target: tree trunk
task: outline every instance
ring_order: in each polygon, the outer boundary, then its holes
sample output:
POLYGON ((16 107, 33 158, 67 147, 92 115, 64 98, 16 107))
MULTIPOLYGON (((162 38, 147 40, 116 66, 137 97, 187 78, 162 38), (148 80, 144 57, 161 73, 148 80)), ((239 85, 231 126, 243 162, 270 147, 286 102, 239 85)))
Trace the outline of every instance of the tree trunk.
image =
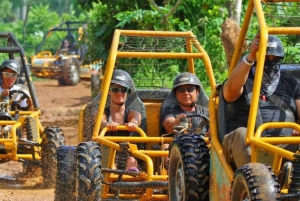
MULTIPOLYGON (((240 27, 239 26, 234 19, 230 18, 227 18, 223 23, 221 27, 222 31, 221 38, 223 46, 225 51, 227 62, 227 66, 229 67, 235 50, 236 44, 237 43, 240 31, 240 27)), ((246 49, 246 43, 245 41, 243 48, 243 53, 246 49)))
POLYGON ((236 1, 234 5, 233 18, 237 23, 239 26, 240 22, 241 14, 242 4, 242 0, 236 0, 236 1))

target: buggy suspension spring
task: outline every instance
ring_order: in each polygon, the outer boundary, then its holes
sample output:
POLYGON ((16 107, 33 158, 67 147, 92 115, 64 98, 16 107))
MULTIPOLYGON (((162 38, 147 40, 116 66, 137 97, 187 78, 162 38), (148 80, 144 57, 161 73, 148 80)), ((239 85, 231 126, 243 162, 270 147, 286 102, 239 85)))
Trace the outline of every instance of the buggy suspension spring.
POLYGON ((34 139, 34 137, 33 132, 34 132, 32 128, 33 128, 33 118, 29 116, 28 116, 25 121, 26 128, 27 140, 33 141, 34 139))
POLYGON ((293 193, 298 194, 300 193, 299 188, 300 190, 300 154, 294 154, 295 159, 294 159, 292 163, 293 163, 293 166, 291 180, 290 187, 288 191, 289 193, 293 193))
POLYGON ((128 149, 129 147, 127 143, 120 143, 119 146, 120 144, 120 149, 121 150, 117 151, 116 158, 116 163, 117 169, 122 170, 126 170, 127 160, 127 159, 129 156, 128 149))

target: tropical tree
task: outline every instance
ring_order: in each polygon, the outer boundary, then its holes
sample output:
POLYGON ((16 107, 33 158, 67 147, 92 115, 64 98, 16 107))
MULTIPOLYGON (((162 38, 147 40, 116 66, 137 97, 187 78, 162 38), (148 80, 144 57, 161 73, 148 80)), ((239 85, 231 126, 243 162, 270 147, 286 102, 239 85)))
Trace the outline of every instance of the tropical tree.
MULTIPOLYGON (((1 16, 0 21, 1 31, 9 31, 14 33, 14 34, 25 49, 27 55, 33 55, 38 45, 42 40, 43 36, 46 31, 64 21, 86 21, 87 15, 81 8, 78 4, 76 0, 38 0, 40 1, 32 0, 0 0, 0 9, 2 17, 1 16)), ((62 34, 57 36, 49 37, 49 42, 50 40, 54 47, 48 47, 51 49, 57 48, 59 45, 61 40, 65 35, 62 34)))
MULTIPOLYGON (((88 30, 89 50, 89 56, 92 60, 101 58, 105 61, 107 58, 114 30, 117 28, 122 29, 155 30, 188 31, 193 31, 212 59, 212 64, 218 72, 221 80, 223 75, 226 70, 226 60, 220 37, 221 31, 221 24, 227 17, 227 9, 222 7, 227 0, 215 0, 217 1, 205 0, 201 1, 195 0, 168 0, 157 3, 153 0, 144 1, 134 0, 78 0, 79 4, 90 13, 88 30)), ((205 72, 198 72, 202 74, 205 72)))

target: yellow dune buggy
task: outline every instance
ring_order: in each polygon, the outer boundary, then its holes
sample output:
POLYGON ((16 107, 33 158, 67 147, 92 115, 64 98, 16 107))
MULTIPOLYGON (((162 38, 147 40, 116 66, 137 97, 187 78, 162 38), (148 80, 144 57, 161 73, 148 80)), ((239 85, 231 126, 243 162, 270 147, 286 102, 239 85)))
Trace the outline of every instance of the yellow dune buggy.
POLYGON ((253 38, 256 33, 260 32, 260 39, 259 50, 257 54, 257 62, 251 103, 245 143, 251 146, 251 162, 237 169, 226 162, 221 147, 224 135, 228 133, 226 128, 226 103, 223 98, 222 90, 215 89, 211 95, 209 100, 211 137, 211 164, 210 187, 210 200, 220 201, 221 200, 229 200, 233 201, 242 200, 261 200, 265 201, 286 200, 300 200, 299 169, 300 159, 298 151, 294 153, 275 145, 284 144, 300 144, 300 137, 265 137, 261 134, 267 129, 282 128, 291 128, 300 131, 299 124, 292 122, 275 122, 263 123, 255 129, 255 125, 258 112, 258 108, 264 63, 269 34, 278 36, 284 44, 285 49, 284 68, 282 73, 290 73, 297 68, 298 64, 294 65, 288 62, 299 62, 299 43, 294 40, 299 37, 300 32, 299 19, 297 13, 300 7, 300 1, 270 1, 250 0, 245 15, 238 41, 230 67, 229 75, 242 57, 242 48, 245 41, 249 38, 253 38), (284 161, 290 161, 292 164, 292 168, 284 165, 284 161))
POLYGON ((55 184, 56 156, 56 151, 59 146, 64 145, 65 141, 64 135, 62 131, 59 127, 55 126, 43 128, 39 118, 41 114, 37 98, 32 80, 31 80, 29 68, 27 65, 26 58, 24 50, 12 33, 8 32, 0 32, 0 47, 1 63, 5 60, 10 59, 14 59, 20 64, 21 70, 24 74, 25 80, 25 84, 20 84, 18 79, 15 84, 20 85, 20 89, 10 91, 9 97, 5 97, 0 102, 0 163, 5 163, 11 161, 18 161, 23 163, 24 173, 29 174, 36 174, 37 169, 41 167, 44 184, 50 187, 55 184), (27 111, 21 108, 19 100, 22 100, 31 96, 34 107, 34 111, 27 111), (15 97, 21 97, 18 99, 15 97))
MULTIPOLYGON (((211 88, 215 88, 215 82, 209 57, 192 32, 145 31, 131 30, 115 30, 110 52, 99 94, 92 102, 84 106, 80 114, 79 129, 79 143, 78 147, 70 146, 63 146, 59 148, 57 155, 58 164, 57 171, 57 181, 55 191, 55 200, 100 200, 173 200, 209 200, 209 152, 208 139, 197 133, 189 133, 174 137, 162 135, 162 121, 160 113, 162 107, 167 107, 176 103, 172 94, 170 94, 174 78, 181 72, 190 72, 196 74, 203 70, 207 71, 211 88), (136 135, 127 137, 117 136, 106 136, 107 128, 100 130, 101 119, 107 104, 109 87, 114 69, 122 69, 128 72, 133 80, 131 93, 126 100, 126 107, 138 110, 142 116, 142 124, 136 131, 136 135), (129 154, 140 161, 140 172, 125 171, 126 161, 129 154), (167 169, 162 162, 163 158, 170 155, 170 163, 173 168, 167 169), (163 143, 172 143, 172 150, 164 150, 163 143), (116 161, 118 169, 113 168, 116 161)), ((198 100, 200 104, 207 106, 208 98, 202 87, 198 100)), ((127 130, 127 126, 119 126, 117 130, 127 130)))
POLYGON ((59 85, 68 85, 75 86, 82 80, 91 78, 91 70, 97 70, 100 77, 101 75, 101 70, 103 63, 101 60, 97 61, 88 62, 84 60, 87 49, 85 44, 79 46, 79 41, 83 34, 84 27, 86 26, 84 22, 74 21, 66 21, 52 28, 45 33, 42 41, 38 46, 34 55, 30 57, 31 71, 32 75, 39 77, 48 78, 53 78, 58 79, 59 85), (62 33, 66 34, 64 40, 68 40, 69 44, 69 48, 59 49, 59 44, 54 48, 50 38, 61 37, 58 35, 62 33), (52 36, 55 32, 56 35, 52 36))

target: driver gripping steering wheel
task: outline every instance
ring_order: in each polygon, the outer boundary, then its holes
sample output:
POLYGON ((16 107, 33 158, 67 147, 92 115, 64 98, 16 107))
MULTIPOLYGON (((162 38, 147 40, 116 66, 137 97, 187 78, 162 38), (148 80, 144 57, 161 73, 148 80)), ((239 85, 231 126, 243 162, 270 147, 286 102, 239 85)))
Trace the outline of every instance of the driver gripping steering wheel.
POLYGON ((0 91, 1 97, 0 97, 2 101, 7 98, 12 98, 17 102, 19 103, 21 109, 24 110, 34 110, 32 100, 30 96, 29 92, 20 86, 15 84, 20 74, 20 67, 18 63, 14 60, 13 59, 9 59, 2 62, 0 69, 1 84, 0 91), (17 94, 16 96, 13 94, 17 94))

